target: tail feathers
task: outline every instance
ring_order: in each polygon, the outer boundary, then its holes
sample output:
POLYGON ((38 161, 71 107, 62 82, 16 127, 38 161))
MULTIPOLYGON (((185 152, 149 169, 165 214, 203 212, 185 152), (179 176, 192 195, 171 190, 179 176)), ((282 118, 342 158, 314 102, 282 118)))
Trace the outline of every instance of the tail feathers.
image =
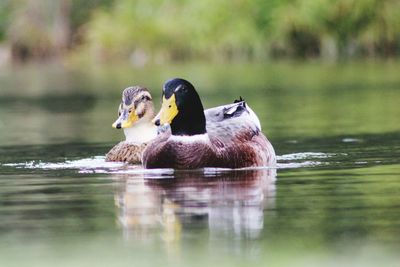
POLYGON ((244 105, 246 105, 245 101, 240 95, 239 99, 235 99, 233 103, 245 102, 244 103, 244 105))
POLYGON ((223 111, 224 118, 238 117, 239 116, 245 111, 247 111, 246 107, 246 103, 240 97, 241 101, 239 101, 235 100, 235 103, 229 106, 224 108, 223 111))
POLYGON ((254 122, 258 129, 259 130, 261 131, 261 125, 258 117, 254 112, 246 103, 244 99, 240 96, 239 99, 234 100, 234 104, 238 104, 240 106, 234 106, 232 107, 236 107, 236 111, 231 115, 226 116, 225 111, 224 114, 224 118, 235 117, 236 117, 240 116, 243 112, 245 109, 250 116, 252 121, 254 122))

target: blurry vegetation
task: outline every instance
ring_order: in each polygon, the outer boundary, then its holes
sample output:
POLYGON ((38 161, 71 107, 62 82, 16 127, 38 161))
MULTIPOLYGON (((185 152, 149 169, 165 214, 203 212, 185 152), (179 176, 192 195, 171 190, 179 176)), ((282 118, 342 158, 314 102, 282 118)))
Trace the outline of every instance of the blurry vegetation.
POLYGON ((400 55, 400 0, 212 0, 193 1, 179 0, 93 0, 89 1, 73 0, 3 0, 0 4, 0 41, 9 45, 13 59, 43 58, 68 54, 72 51, 80 57, 89 55, 93 59, 103 61, 129 59, 136 64, 151 62, 177 61, 193 59, 201 59, 221 61, 249 61, 283 57, 296 58, 321 58, 327 60, 336 60, 341 58, 374 56, 391 57, 400 55))
POLYGON ((4 50, 0 52, 0 61, 1 59, 1 54, 4 53, 5 47, 9 48, 11 56, 14 61, 24 61, 30 59, 43 59, 60 56, 64 56, 73 46, 74 42, 80 35, 80 27, 90 19, 90 14, 92 10, 111 3, 111 0, 93 0, 89 1, 71 0, 2 0, 0 3, 0 42, 6 45, 0 46, 4 50))

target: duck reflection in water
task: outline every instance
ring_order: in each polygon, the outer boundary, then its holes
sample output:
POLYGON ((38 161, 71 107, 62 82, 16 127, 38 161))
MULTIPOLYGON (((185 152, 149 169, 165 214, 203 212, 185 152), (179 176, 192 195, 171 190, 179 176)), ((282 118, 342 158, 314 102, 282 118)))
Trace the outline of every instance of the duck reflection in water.
POLYGON ((220 234, 242 239, 252 239, 260 236, 264 223, 264 209, 274 207, 276 169, 230 170, 207 170, 203 171, 171 171, 171 174, 156 178, 151 174, 126 174, 117 177, 118 184, 115 199, 118 212, 118 220, 124 231, 125 237, 148 241, 161 238, 168 243, 175 243, 181 239, 187 229, 208 228, 210 238, 216 237, 220 234))

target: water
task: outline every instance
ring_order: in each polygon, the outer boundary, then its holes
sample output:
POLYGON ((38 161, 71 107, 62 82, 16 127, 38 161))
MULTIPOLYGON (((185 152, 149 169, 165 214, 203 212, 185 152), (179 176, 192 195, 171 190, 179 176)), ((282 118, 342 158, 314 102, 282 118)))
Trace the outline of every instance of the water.
POLYGON ((73 69, 56 66, 34 66, 2 71, 0 78, 0 266, 130 266, 134 265, 147 266, 163 265, 174 266, 261 266, 269 265, 299 266, 399 266, 400 230, 400 110, 398 103, 400 95, 399 63, 364 62, 339 66, 311 64, 283 63, 272 66, 211 66, 197 65, 133 69, 126 66, 101 69, 73 69), (206 107, 224 103, 241 95, 247 100, 260 117, 262 125, 278 154, 278 167, 239 170, 209 169, 192 171, 144 170, 139 166, 104 162, 104 155, 123 135, 110 127, 115 117, 121 90, 131 84, 148 84, 157 100, 160 86, 165 79, 180 75, 203 87, 200 92, 206 107))

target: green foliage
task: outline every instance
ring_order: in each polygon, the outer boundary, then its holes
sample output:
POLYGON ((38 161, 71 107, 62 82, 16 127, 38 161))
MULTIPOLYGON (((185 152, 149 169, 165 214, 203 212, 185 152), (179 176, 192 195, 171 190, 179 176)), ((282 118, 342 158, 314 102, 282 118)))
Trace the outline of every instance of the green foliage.
POLYGON ((282 1, 242 0, 195 1, 173 0, 168 1, 156 0, 147 1, 141 0, 123 0, 115 4, 111 9, 96 12, 88 26, 88 43, 94 53, 98 57, 112 58, 131 55, 137 50, 154 59, 183 59, 191 57, 221 60, 233 60, 264 59, 270 56, 319 57, 333 58, 362 55, 397 55, 400 44, 400 20, 396 12, 399 8, 400 0, 317 0, 313 1, 291 0, 282 1))
POLYGON ((400 17, 398 12, 400 9, 400 1, 396 0, 385 0, 387 1, 378 2, 378 8, 373 20, 367 26, 360 36, 360 40, 364 47, 368 49, 371 54, 378 53, 386 55, 399 54, 400 50, 400 17))
POLYGON ((10 13, 12 9, 12 5, 11 0, 4 0, 0 1, 0 41, 4 40, 6 37, 7 28, 9 24, 10 17, 10 13))
POLYGON ((237 0, 228 5, 226 1, 214 1, 210 0, 187 2, 179 0, 165 1, 155 0, 147 1, 127 0, 116 3, 112 10, 101 10, 96 12, 88 25, 88 42, 94 52, 106 57, 125 56, 136 51, 141 51, 152 54, 155 59, 181 59, 190 56, 197 56, 209 58, 245 57, 256 52, 262 44, 263 35, 259 35, 256 23, 252 18, 256 8, 252 1, 246 0, 237 0), (241 10, 239 17, 237 10, 241 10))
POLYGON ((319 57, 331 60, 342 58, 364 56, 398 56, 400 52, 400 17, 397 13, 400 8, 400 0, 215 0, 190 1, 186 0, 92 0, 88 1, 72 0, 25 0, 13 1, 5 0, 0 3, 0 41, 6 38, 17 40, 20 45, 29 50, 47 51, 56 44, 57 34, 54 28, 61 21, 55 11, 63 4, 68 6, 68 10, 62 14, 68 17, 69 30, 65 30, 69 40, 69 46, 82 55, 88 52, 93 58, 102 60, 131 58, 134 62, 152 62, 176 61, 190 59, 202 59, 220 61, 232 61, 264 60, 270 57, 319 57), (36 19, 32 19, 31 9, 35 12, 36 19))
POLYGON ((308 1, 294 0, 287 4, 280 6, 277 10, 274 22, 276 38, 285 51, 297 50, 297 54, 307 56, 307 52, 311 49, 315 56, 324 56, 324 52, 336 56, 354 56, 361 53, 373 55, 378 54, 393 55, 398 53, 394 50, 400 48, 400 20, 396 11, 400 6, 400 1, 396 0, 367 0, 363 1, 353 0, 322 0, 308 1), (381 51, 381 46, 393 48, 391 50, 381 51))
POLYGON ((90 19, 91 13, 94 9, 106 8, 110 8, 115 0, 84 0, 86 1, 78 0, 70 0, 71 4, 71 14, 70 12, 71 27, 74 32, 78 31, 80 27, 84 24, 90 19))

